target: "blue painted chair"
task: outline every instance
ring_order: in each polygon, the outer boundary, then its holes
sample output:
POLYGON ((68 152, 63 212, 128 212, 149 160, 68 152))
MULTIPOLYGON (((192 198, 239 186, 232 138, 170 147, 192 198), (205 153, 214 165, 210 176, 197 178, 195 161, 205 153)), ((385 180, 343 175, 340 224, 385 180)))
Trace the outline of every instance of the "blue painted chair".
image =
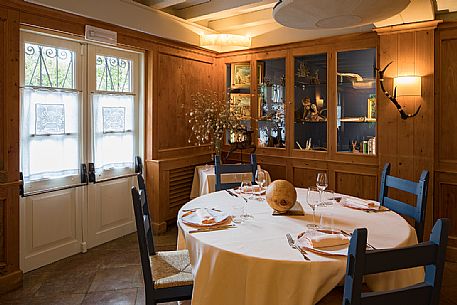
POLYGON ((218 155, 215 156, 215 174, 216 182, 215 187, 216 191, 228 189, 240 186, 240 183, 234 182, 236 183, 222 183, 221 180, 223 174, 236 173, 234 174, 247 173, 252 174, 252 183, 255 184, 255 176, 257 168, 256 154, 251 154, 250 157, 251 162, 248 164, 221 164, 221 157, 218 155))
POLYGON ((368 304, 372 305, 399 304, 430 305, 438 305, 444 266, 449 226, 448 219, 439 219, 433 228, 429 241, 420 243, 414 246, 394 249, 376 250, 366 250, 367 240, 367 232, 365 228, 355 230, 352 236, 348 253, 347 268, 344 285, 343 305, 357 305, 368 304), (425 266, 425 277, 423 282, 405 288, 379 292, 362 292, 362 283, 364 275, 416 267, 425 266))
POLYGON ((390 165, 388 162, 384 167, 381 177, 381 185, 379 198, 380 204, 400 214, 413 218, 415 222, 415 226, 417 237, 419 242, 423 241, 426 207, 429 176, 429 172, 426 170, 423 171, 418 182, 414 182, 396 177, 390 175, 390 165), (389 188, 394 188, 416 195, 416 205, 415 207, 403 202, 388 197, 388 192, 389 188))
MULTIPOLYGON (((190 300, 192 296, 193 281, 188 250, 174 251, 155 251, 152 230, 150 223, 149 211, 146 200, 146 194, 144 189, 138 191, 136 187, 132 187, 131 191, 135 215, 138 241, 140 252, 144 283, 145 287, 145 300, 147 305, 184 300, 190 300)), ((139 182, 143 181, 139 174, 139 182)))

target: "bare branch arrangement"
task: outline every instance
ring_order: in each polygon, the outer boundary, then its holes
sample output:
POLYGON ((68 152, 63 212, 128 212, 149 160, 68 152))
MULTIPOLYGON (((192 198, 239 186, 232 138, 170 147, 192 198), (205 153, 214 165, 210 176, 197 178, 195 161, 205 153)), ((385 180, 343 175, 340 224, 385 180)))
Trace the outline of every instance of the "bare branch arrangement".
POLYGON ((216 154, 220 154, 221 144, 226 130, 241 131, 246 130, 245 126, 238 121, 235 113, 231 112, 228 104, 225 100, 220 98, 216 92, 204 91, 194 94, 192 97, 190 109, 186 114, 186 118, 191 125, 191 133, 188 142, 198 146, 209 143, 214 146, 216 154))

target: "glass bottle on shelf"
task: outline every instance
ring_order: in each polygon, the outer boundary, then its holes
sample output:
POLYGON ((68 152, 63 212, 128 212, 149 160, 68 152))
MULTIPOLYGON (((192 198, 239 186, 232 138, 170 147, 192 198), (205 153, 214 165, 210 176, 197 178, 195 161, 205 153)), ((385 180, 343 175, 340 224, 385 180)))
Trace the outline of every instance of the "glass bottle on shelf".
POLYGON ((337 53, 337 151, 361 154, 368 154, 372 155, 376 154, 376 73, 374 68, 376 65, 376 48, 347 51, 337 53))
POLYGON ((294 120, 294 148, 302 150, 327 151, 327 53, 318 54, 295 57, 294 62, 294 91, 295 95, 294 120))
POLYGON ((258 104, 258 147, 269 147, 284 148, 286 144, 285 102, 285 74, 286 70, 285 63, 285 58, 272 59, 257 61, 258 104))
MULTIPOLYGON (((230 108, 230 112, 234 114, 241 124, 245 126, 248 131, 252 130, 251 123, 251 96, 250 92, 251 80, 251 71, 250 62, 245 62, 241 63, 232 63, 226 65, 226 76, 227 74, 226 85, 227 90, 226 95, 227 103, 230 108)), ((226 144, 242 141, 240 138, 242 134, 235 131, 227 130, 226 137, 226 144)))

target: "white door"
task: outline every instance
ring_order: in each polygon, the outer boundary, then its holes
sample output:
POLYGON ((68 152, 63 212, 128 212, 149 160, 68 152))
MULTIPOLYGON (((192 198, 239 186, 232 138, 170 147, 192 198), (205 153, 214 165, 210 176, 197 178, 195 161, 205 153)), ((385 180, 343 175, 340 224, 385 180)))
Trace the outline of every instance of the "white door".
POLYGON ((138 153, 139 126, 136 122, 140 121, 138 117, 138 91, 139 83, 138 70, 139 54, 95 46, 89 46, 89 78, 88 86, 90 94, 91 148, 90 154, 91 158, 91 167, 90 183, 88 187, 88 223, 87 244, 89 248, 135 231, 135 224, 130 191, 136 180, 134 166, 134 158, 138 153))
POLYGON ((26 271, 70 255, 80 252, 83 239, 81 208, 84 200, 84 188, 80 176, 80 166, 84 158, 81 150, 84 132, 82 126, 82 64, 81 44, 74 42, 36 35, 25 32, 22 34, 21 121, 21 169, 23 176, 25 197, 20 199, 21 247, 21 268, 26 271))
POLYGON ((97 47, 70 40, 23 31, 21 35, 22 47, 21 76, 21 171, 23 175, 24 187, 20 202, 21 270, 28 271, 132 232, 135 228, 130 189, 136 182, 134 170, 134 157, 141 154, 139 136, 142 124, 138 116, 139 58, 139 53, 97 47))

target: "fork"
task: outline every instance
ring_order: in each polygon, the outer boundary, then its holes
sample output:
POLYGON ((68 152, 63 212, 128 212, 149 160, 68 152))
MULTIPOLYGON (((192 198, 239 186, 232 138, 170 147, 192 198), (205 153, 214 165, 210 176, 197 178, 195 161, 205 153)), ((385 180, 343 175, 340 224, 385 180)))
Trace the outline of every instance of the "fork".
POLYGON ((299 251, 302 255, 305 260, 310 261, 309 257, 305 254, 307 253, 299 247, 295 245, 295 243, 290 233, 287 233, 286 236, 288 243, 290 247, 299 251))

